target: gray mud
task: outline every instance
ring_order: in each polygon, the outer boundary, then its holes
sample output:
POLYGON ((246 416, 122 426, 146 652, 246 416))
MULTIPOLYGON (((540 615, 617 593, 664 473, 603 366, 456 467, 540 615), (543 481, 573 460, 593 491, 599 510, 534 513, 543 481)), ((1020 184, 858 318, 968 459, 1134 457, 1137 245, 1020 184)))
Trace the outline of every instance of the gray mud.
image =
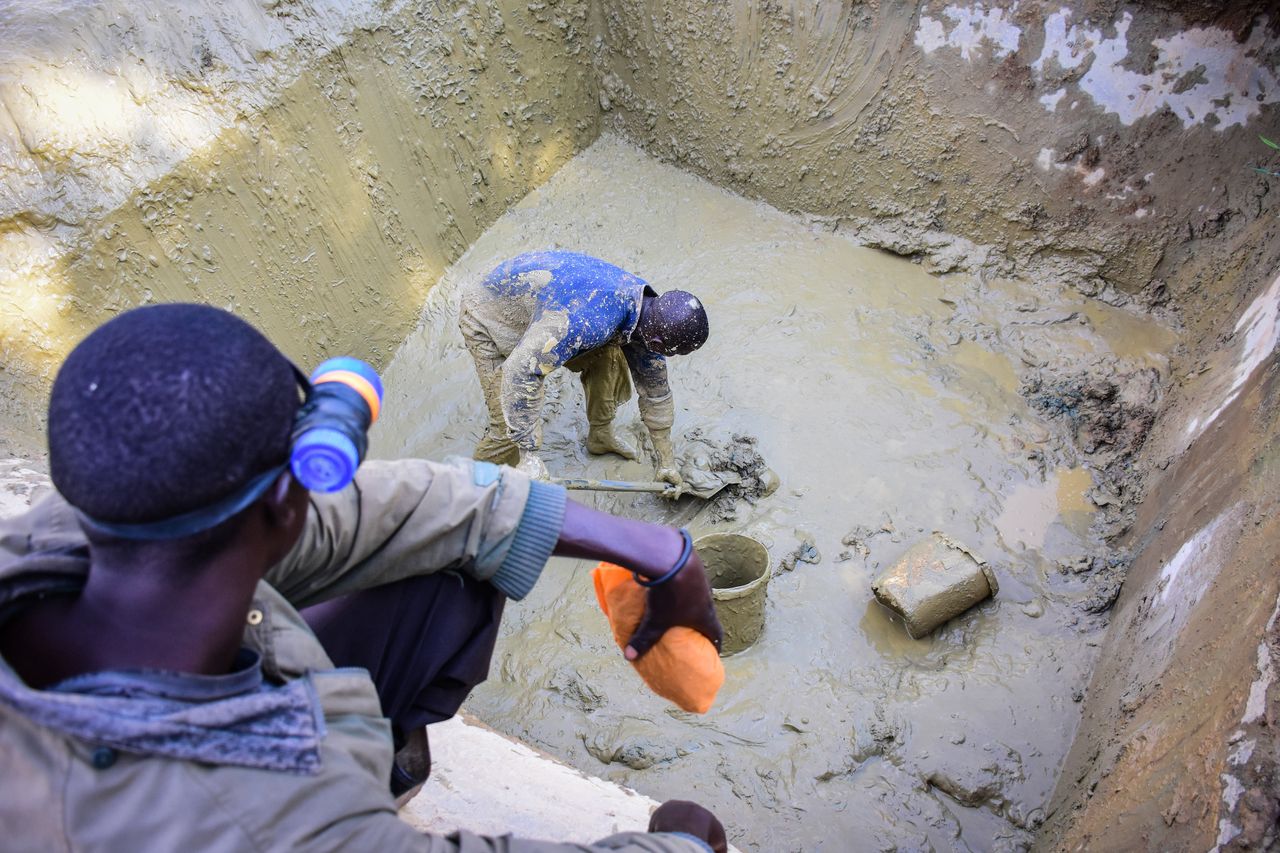
MULTIPOLYGON (((678 286, 700 295, 712 319, 712 338, 699 353, 672 362, 678 453, 698 455, 702 440, 775 470, 782 486, 772 495, 748 490, 720 509, 648 496, 602 495, 582 498, 603 509, 688 525, 695 536, 728 530, 756 537, 792 569, 770 579, 766 632, 755 646, 725 660, 727 678, 712 712, 698 718, 675 710, 647 692, 619 654, 592 594, 587 564, 555 559, 528 600, 509 606, 491 674, 467 705, 483 721, 592 772, 660 798, 694 798, 720 814, 734 843, 747 850, 1025 849, 1039 824, 1071 741, 1106 616, 1098 587, 1119 586, 1125 560, 1108 549, 1097 526, 1104 457, 1075 449, 1082 422, 1024 399, 1070 398, 1071 376, 1107 376, 1117 387, 1110 400, 1140 399, 1127 377, 1163 376, 1173 334, 1141 317, 1046 283, 929 275, 919 266, 723 191, 606 136, 500 219, 447 273, 387 372, 388 401, 373 440, 377 454, 468 455, 487 421, 475 373, 454 323, 459 284, 518 252, 555 247, 593 253, 645 277, 660 290, 678 286), (872 597, 871 579, 935 530, 965 542, 998 577, 1000 595, 914 641, 872 597)), ((553 476, 652 480, 651 464, 586 456, 583 399, 575 377, 562 370, 547 381, 543 453, 553 476)), ((619 431, 645 443, 634 402, 619 411, 619 431)))

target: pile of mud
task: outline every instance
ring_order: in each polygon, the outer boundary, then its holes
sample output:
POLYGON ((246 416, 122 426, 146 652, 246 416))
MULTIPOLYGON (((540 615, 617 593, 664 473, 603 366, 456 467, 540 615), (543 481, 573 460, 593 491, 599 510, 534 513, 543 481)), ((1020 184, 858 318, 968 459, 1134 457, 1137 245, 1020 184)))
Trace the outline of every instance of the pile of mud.
POLYGON ((1025 382, 1021 390, 1028 403, 1048 419, 1062 421, 1068 426, 1073 445, 1096 465, 1097 483, 1089 498, 1104 513, 1099 522, 1105 537, 1113 538, 1127 531, 1134 521, 1133 503, 1143 492, 1143 472, 1133 464, 1153 425, 1160 396, 1160 378, 1157 372, 1149 369, 1123 374, 1111 374, 1102 369, 1090 369, 1063 375, 1039 370, 1025 382))
POLYGON ((739 505, 744 502, 753 507, 760 498, 770 496, 779 486, 778 476, 767 465, 758 448, 758 439, 754 436, 735 433, 727 440, 719 440, 706 435, 704 428, 697 427, 686 433, 680 461, 682 473, 689 485, 695 490, 712 489, 722 485, 722 490, 711 499, 705 511, 707 520, 714 522, 737 521, 739 514, 739 505))

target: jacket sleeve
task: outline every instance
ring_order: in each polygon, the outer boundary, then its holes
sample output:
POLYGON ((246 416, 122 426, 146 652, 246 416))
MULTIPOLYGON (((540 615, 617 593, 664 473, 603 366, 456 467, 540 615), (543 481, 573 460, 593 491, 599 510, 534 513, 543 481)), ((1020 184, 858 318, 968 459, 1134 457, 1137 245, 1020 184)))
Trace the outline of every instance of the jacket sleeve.
POLYGON ((510 835, 483 836, 462 830, 447 835, 423 834, 399 818, 395 813, 388 811, 333 822, 307 840, 304 850, 376 850, 385 853, 711 853, 711 847, 700 839, 681 833, 658 833, 624 832, 587 844, 567 843, 516 838, 510 835))
POLYGON ((575 355, 581 348, 570 338, 568 312, 560 311, 544 311, 535 318, 505 361, 502 369, 501 398, 503 413, 511 439, 523 450, 534 451, 540 446, 544 383, 547 376, 575 355))
POLYGON ((491 583, 510 598, 522 599, 535 584, 560 535, 566 497, 561 487, 534 481, 510 468, 469 460, 439 463, 423 460, 365 461, 350 487, 332 494, 312 493, 305 529, 287 556, 268 572, 265 579, 299 608, 347 593, 437 571, 454 570, 491 583))
POLYGON ((676 833, 648 833, 630 832, 617 834, 587 845, 526 840, 508 836, 484 837, 465 832, 459 832, 443 838, 432 837, 433 846, 429 848, 430 853, 711 853, 710 846, 694 837, 676 833))
POLYGON ((637 391, 638 403, 642 421, 650 431, 671 429, 674 422, 674 406, 672 393, 669 383, 665 357, 632 343, 622 347, 637 391))

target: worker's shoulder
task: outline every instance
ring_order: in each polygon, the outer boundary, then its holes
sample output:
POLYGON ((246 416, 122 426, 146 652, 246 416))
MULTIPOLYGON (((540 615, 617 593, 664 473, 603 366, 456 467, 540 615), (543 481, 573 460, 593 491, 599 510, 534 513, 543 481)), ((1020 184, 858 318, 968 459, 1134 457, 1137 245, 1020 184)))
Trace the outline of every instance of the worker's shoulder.
POLYGON ((553 279, 564 281, 588 279, 602 284, 611 280, 636 279, 633 274, 605 259, 583 253, 563 250, 539 250, 515 256, 498 265, 486 276, 486 280, 492 281, 531 272, 542 271, 550 273, 553 279))

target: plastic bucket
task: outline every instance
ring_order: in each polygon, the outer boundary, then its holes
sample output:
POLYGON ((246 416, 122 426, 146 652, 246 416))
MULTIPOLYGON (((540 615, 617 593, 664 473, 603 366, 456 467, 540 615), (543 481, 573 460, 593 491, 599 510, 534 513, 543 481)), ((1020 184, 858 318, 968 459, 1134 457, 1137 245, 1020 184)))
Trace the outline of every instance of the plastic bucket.
POLYGON ((694 545, 705 567, 712 590, 714 605, 724 632, 721 656, 732 655, 749 647, 757 641, 764 629, 765 607, 770 570, 770 561, 767 547, 749 536, 733 533, 714 533, 699 538, 694 545))

